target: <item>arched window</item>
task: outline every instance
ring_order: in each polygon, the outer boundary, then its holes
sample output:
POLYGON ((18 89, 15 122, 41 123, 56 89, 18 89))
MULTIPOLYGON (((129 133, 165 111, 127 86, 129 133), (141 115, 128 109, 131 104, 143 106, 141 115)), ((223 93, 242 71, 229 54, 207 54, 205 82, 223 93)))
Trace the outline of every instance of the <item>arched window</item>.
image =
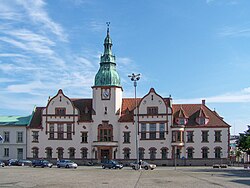
POLYGON ((72 158, 70 159, 75 158, 75 148, 72 147, 68 149, 69 153, 69 158, 72 158))
POLYGON ((33 158, 38 158, 39 150, 39 148, 35 147, 32 148, 33 158))
POLYGON ((85 148, 81 148, 81 155, 82 153, 81 157, 82 155, 82 159, 87 159, 88 151, 88 149, 84 147, 85 148))
POLYGON ((157 149, 153 147, 149 148, 150 159, 152 160, 156 159, 156 151, 157 149))
POLYGON ((208 152, 209 148, 207 147, 203 147, 201 148, 202 152, 202 158, 207 159, 208 157, 209 150, 208 152))
POLYGON ((47 147, 46 149, 45 147, 46 157, 46 158, 51 159, 52 157, 52 148, 51 147, 47 147))
POLYGON ((222 156, 222 148, 220 147, 216 147, 214 148, 215 152, 214 150, 215 156, 215 158, 221 158, 222 156))
POLYGON ((131 151, 130 153, 130 148, 125 148, 123 149, 124 159, 130 159, 130 155, 131 151))
POLYGON ((103 124, 100 124, 98 127, 98 141, 103 142, 108 142, 113 141, 113 128, 111 124, 108 124, 108 122, 103 122, 103 124))
POLYGON ((189 147, 185 150, 187 150, 187 157, 188 159, 192 159, 193 158, 194 148, 193 147, 189 147))
POLYGON ((144 159, 145 149, 140 147, 139 150, 139 159, 142 160, 144 159))
POLYGON ((62 147, 60 147, 58 148, 57 149, 58 158, 57 156, 58 159, 63 159, 63 157, 64 149, 62 147))
POLYGON ((162 149, 161 147, 161 154, 162 158, 161 156, 162 159, 167 159, 168 155, 168 148, 167 147, 163 147, 162 149))

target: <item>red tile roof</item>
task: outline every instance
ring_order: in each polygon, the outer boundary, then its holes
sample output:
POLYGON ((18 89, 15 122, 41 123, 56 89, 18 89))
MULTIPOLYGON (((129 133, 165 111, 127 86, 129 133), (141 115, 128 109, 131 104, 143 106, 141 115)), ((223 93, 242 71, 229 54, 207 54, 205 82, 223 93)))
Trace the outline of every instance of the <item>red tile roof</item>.
POLYGON ((92 99, 70 99, 73 103, 76 108, 78 108, 78 109, 80 113, 80 117, 79 121, 92 121, 92 116, 93 112, 92 105, 92 99), (89 113, 86 113, 87 112, 89 113))
POLYGON ((42 128, 42 110, 45 108, 43 107, 36 107, 32 115, 32 119, 31 120, 28 128, 31 128, 38 129, 42 128))
POLYGON ((194 126, 198 125, 196 121, 196 118, 199 117, 201 109, 206 117, 210 120, 209 121, 205 126, 210 126, 214 127, 218 126, 227 127, 229 126, 226 122, 212 111, 205 105, 199 104, 173 104, 173 109, 174 119, 176 116, 175 117, 176 113, 177 112, 182 108, 185 113, 188 117, 188 121, 186 125, 189 126, 194 126))

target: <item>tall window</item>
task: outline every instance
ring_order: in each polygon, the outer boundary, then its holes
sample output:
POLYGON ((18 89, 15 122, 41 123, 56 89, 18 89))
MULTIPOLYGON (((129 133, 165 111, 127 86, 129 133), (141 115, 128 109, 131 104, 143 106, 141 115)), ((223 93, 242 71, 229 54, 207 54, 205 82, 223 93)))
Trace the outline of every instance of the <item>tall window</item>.
POLYGON ((160 158, 164 159, 167 159, 168 149, 169 148, 164 148, 166 147, 162 148, 161 149, 161 153, 162 157, 160 158))
POLYGON ((56 149, 58 150, 57 151, 58 157, 56 158, 61 159, 63 158, 64 149, 60 147, 56 149))
POLYGON ((4 148, 4 157, 9 157, 9 148, 4 148))
POLYGON ((221 131, 215 131, 215 142, 221 142, 221 131))
POLYGON ((54 139, 54 124, 49 124, 49 137, 50 139, 54 139))
POLYGON ((57 127, 57 134, 58 134, 57 138, 60 139, 64 139, 64 125, 62 124, 58 124, 57 127))
POLYGON ((17 159, 23 159, 23 148, 17 148, 17 159))
POLYGON ((124 155, 124 159, 130 159, 130 148, 124 148, 123 151, 124 155))
POLYGON ((34 147, 32 148, 33 158, 37 159, 35 158, 38 158, 39 150, 37 147, 34 147))
POLYGON ((202 158, 207 159, 208 157, 208 148, 207 147, 203 147, 202 150, 202 158))
POLYGON ((75 148, 71 148, 73 147, 69 148, 69 158, 75 158, 75 148))
POLYGON ((102 142, 108 142, 113 141, 113 129, 112 125, 108 124, 107 122, 103 122, 103 124, 98 126, 99 131, 97 132, 99 133, 98 136, 99 137, 98 140, 102 142))
POLYGON ((52 157, 52 148, 49 147, 45 149, 46 151, 46 158, 51 159, 52 157))
POLYGON ((156 159, 156 148, 152 147, 153 148, 149 148, 150 159, 152 160, 156 159))
POLYGON ((146 139, 146 135, 147 127, 145 123, 142 123, 141 126, 141 139, 146 139))
POLYGON ((194 149, 190 147, 188 148, 187 149, 187 157, 188 159, 192 159, 193 157, 193 151, 194 149))
POLYGON ((209 134, 208 136, 208 131, 202 131, 202 142, 208 142, 208 138, 209 134))
POLYGON ((150 124, 149 127, 150 135, 150 139, 156 139, 156 124, 150 124))
POLYGON ((145 149, 143 148, 139 148, 139 159, 142 160, 144 159, 145 149))
POLYGON ((172 142, 183 142, 183 136, 180 136, 184 134, 181 134, 181 131, 172 131, 172 142))
POLYGON ((88 143, 88 132, 82 132, 82 136, 81 134, 82 139, 82 143, 88 143))
POLYGON ((67 124, 67 139, 72 139, 72 125, 71 124, 67 124))
POLYGON ((124 143, 130 143, 130 132, 124 132, 124 143))
POLYGON ((87 159, 88 149, 86 148, 81 148, 82 159, 87 159))
POLYGON ((215 150, 215 158, 221 158, 221 148, 220 147, 216 147, 215 150))
POLYGON ((154 115, 158 114, 158 107, 147 107, 147 114, 150 115, 154 115))
POLYGON ((188 131, 187 134, 187 142, 194 142, 193 139, 193 131, 188 131))
POLYGON ((165 137, 165 124, 164 123, 160 123, 159 126, 160 133, 159 134, 160 139, 164 139, 165 137))
POLYGON ((32 132, 33 141, 31 142, 38 142, 39 135, 39 131, 32 131, 32 132))
POLYGON ((4 132, 4 142, 10 142, 10 132, 4 132))
POLYGON ((22 143, 23 141, 23 132, 17 132, 17 143, 22 143))
POLYGON ((66 108, 55 108, 55 115, 62 116, 66 115, 66 108))

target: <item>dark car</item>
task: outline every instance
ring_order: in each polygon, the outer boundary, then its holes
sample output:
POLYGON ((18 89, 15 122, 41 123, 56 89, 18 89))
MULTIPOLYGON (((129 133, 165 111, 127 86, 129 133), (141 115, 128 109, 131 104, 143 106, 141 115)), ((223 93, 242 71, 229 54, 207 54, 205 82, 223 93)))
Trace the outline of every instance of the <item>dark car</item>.
POLYGON ((5 166, 5 163, 4 162, 0 160, 0 166, 3 167, 5 166))
POLYGON ((108 160, 110 161, 104 161, 106 162, 102 163, 102 167, 103 169, 107 168, 112 169, 110 168, 117 169, 122 169, 123 167, 123 165, 118 163, 119 162, 112 160, 108 160))
POLYGON ((7 165, 10 166, 22 166, 22 164, 18 162, 20 161, 17 159, 10 159, 7 161, 7 165))
POLYGON ((35 167, 39 166, 43 168, 46 167, 47 167, 51 168, 53 165, 53 164, 46 160, 36 160, 32 161, 32 166, 35 167))
POLYGON ((27 160, 22 159, 18 160, 18 162, 20 165, 21 166, 32 166, 32 161, 28 160, 27 160))

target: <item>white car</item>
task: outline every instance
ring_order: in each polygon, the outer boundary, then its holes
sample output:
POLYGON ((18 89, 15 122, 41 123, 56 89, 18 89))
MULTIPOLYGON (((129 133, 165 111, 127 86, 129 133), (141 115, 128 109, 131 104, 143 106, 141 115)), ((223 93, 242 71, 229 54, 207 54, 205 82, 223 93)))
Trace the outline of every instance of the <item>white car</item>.
MULTIPOLYGON (((156 168, 156 165, 155 164, 151 164, 144 161, 141 161, 141 168, 144 168, 146 170, 151 169, 152 170, 156 168)), ((137 165, 138 166, 137 162, 132 162, 134 163, 130 163, 130 166, 134 169, 136 169, 137 165)))
POLYGON ((58 161, 57 162, 57 166, 58 168, 62 167, 69 168, 75 168, 75 170, 78 166, 76 163, 70 160, 60 160, 58 161))

